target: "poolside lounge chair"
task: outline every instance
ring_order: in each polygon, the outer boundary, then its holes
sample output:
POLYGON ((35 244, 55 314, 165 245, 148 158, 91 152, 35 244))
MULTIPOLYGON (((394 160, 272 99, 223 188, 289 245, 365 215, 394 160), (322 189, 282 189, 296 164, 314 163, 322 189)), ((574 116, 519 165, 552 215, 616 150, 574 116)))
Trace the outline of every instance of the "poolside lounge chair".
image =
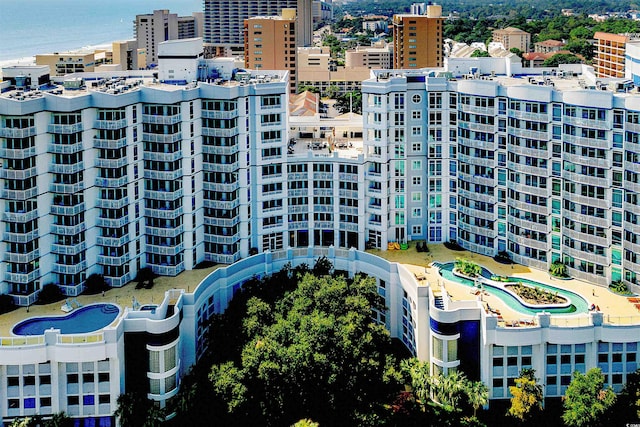
POLYGON ((63 305, 61 307, 61 311, 68 313, 72 311, 73 309, 73 308, 69 300, 67 299, 63 305))
POLYGON ((78 302, 77 298, 73 298, 75 299, 71 300, 71 303, 76 305, 77 308, 79 308, 83 306, 82 304, 78 302))

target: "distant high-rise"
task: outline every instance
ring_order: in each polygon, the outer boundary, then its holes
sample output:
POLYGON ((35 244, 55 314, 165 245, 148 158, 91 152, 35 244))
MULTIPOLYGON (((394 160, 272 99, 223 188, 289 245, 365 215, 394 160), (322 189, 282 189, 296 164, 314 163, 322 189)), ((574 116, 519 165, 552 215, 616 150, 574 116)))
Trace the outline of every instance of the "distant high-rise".
POLYGON ((292 9, 284 9, 281 16, 253 17, 244 21, 244 44, 245 67, 250 69, 279 70, 285 69, 290 71, 290 91, 295 94, 296 88, 296 11, 292 9))
MULTIPOLYGON (((197 37, 202 37, 203 17, 202 12, 197 12, 190 16, 179 17, 177 14, 171 13, 165 9, 156 10, 151 14, 145 14, 137 15, 134 24, 134 32, 138 45, 138 49, 145 49, 147 65, 151 63, 157 63, 158 44, 163 41, 192 38, 197 37)), ((138 64, 141 66, 145 64, 138 64)))
POLYGON ((441 5, 427 5, 427 15, 416 15, 410 14, 394 15, 393 19, 394 69, 405 69, 443 66, 443 22, 441 5))
POLYGON ((243 51, 244 45, 243 31, 245 19, 257 16, 277 16, 282 9, 296 9, 297 18, 296 29, 298 46, 307 46, 311 44, 312 36, 312 0, 249 0, 241 2, 234 0, 204 0, 204 43, 214 46, 218 54, 225 54, 243 51))

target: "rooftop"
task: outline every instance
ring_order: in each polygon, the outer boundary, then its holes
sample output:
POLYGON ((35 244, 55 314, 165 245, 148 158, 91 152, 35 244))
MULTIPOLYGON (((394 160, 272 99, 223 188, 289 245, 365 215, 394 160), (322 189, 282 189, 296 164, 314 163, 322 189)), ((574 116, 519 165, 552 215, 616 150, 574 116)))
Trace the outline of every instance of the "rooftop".
MULTIPOLYGON (((442 244, 429 244, 429 253, 417 252, 415 242, 409 242, 408 250, 371 250, 367 251, 389 261, 401 263, 414 274, 421 285, 430 286, 436 291, 445 292, 454 304, 459 301, 477 301, 478 296, 470 292, 470 287, 441 279, 437 268, 431 265, 435 261, 442 263, 454 261, 458 258, 465 258, 481 265, 497 275, 520 277, 574 292, 583 297, 589 305, 593 304, 598 306, 603 314, 605 323, 619 325, 640 324, 640 312, 634 302, 625 297, 613 293, 606 288, 574 279, 560 280, 551 278, 547 272, 515 264, 511 265, 500 264, 489 257, 465 251, 454 251, 447 248, 442 244)), ((83 305, 100 302, 107 302, 131 309, 133 298, 141 305, 159 303, 164 299, 166 292, 172 289, 181 289, 192 293, 198 284, 209 274, 222 265, 186 271, 175 277, 161 277, 155 278, 153 289, 135 289, 135 281, 121 288, 112 288, 103 294, 77 296, 77 301, 83 305)), ((0 316, 0 337, 11 337, 11 329, 17 323, 30 317, 65 314, 60 309, 65 300, 46 305, 32 305, 28 309, 21 307, 0 316)), ((518 322, 518 326, 531 326, 519 324, 523 318, 532 319, 509 307, 500 299, 489 292, 483 296, 483 306, 500 312, 499 326, 518 322)), ((552 324, 559 326, 587 326, 589 319, 589 313, 568 315, 552 315, 552 324)))

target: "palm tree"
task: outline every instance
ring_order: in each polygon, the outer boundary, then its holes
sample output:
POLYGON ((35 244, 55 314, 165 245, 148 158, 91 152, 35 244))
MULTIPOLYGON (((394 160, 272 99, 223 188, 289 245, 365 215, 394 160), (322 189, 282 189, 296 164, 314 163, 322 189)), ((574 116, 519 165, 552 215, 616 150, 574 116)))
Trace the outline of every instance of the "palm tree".
POLYGON ((558 260, 555 260, 551 265, 549 271, 552 276, 557 277, 567 277, 567 270, 566 266, 562 261, 558 260))
POLYGON ((428 362, 422 362, 415 358, 410 359, 404 359, 401 363, 401 367, 409 376, 411 381, 411 385, 415 398, 422 403, 423 407, 430 398, 433 385, 432 377, 430 375, 428 362))
POLYGON ((469 403, 471 404, 474 410, 473 416, 476 417, 477 411, 480 407, 485 405, 488 403, 489 393, 488 387, 484 383, 480 381, 469 381, 466 388, 466 392, 469 403))

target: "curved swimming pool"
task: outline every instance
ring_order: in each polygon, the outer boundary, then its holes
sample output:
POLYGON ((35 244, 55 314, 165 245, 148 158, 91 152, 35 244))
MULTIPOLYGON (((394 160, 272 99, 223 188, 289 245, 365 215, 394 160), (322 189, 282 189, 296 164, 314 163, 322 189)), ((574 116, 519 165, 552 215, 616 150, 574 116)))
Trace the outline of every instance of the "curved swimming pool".
MULTIPOLYGON (((509 277, 509 282, 520 282, 541 288, 555 293, 555 292, 571 301, 570 307, 555 308, 550 307, 532 308, 524 306, 513 294, 501 288, 485 284, 484 289, 488 292, 494 295, 504 302, 507 306, 523 314, 534 315, 541 312, 545 312, 553 314, 579 314, 588 312, 588 304, 586 300, 576 293, 549 285, 524 278, 509 277)), ((442 277, 457 283, 473 287, 475 286, 475 281, 453 274, 455 262, 450 262, 441 264, 439 272, 442 277)), ((483 277, 492 273, 487 269, 483 267, 483 277)))
POLYGON ((87 333, 99 330, 107 326, 115 320, 120 315, 120 308, 116 305, 107 303, 105 304, 101 303, 80 307, 67 315, 61 316, 47 316, 30 318, 18 323, 12 328, 12 333, 16 335, 43 335, 45 330, 54 329, 59 329, 62 334, 76 334, 87 333))

